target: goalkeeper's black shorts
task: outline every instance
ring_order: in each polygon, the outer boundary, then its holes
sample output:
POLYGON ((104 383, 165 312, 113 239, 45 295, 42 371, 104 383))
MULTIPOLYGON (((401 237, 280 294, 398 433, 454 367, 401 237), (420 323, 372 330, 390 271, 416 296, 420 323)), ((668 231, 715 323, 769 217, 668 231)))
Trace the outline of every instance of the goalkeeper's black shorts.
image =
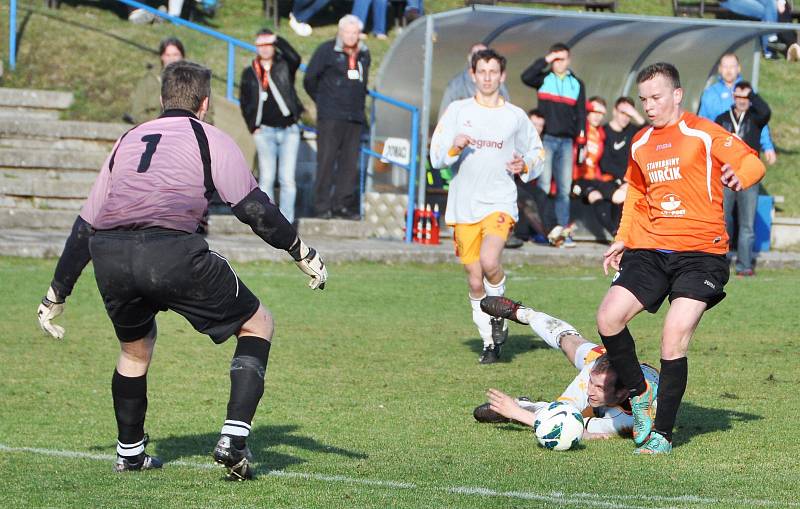
POLYGON ((152 328, 155 316, 159 311, 172 310, 186 318, 196 330, 208 335, 216 343, 221 343, 239 331, 241 327, 259 308, 259 300, 242 282, 224 257, 210 250, 204 238, 199 235, 158 228, 127 231, 119 230, 97 231, 89 242, 97 284, 107 311, 120 341, 132 341, 145 336, 152 328))

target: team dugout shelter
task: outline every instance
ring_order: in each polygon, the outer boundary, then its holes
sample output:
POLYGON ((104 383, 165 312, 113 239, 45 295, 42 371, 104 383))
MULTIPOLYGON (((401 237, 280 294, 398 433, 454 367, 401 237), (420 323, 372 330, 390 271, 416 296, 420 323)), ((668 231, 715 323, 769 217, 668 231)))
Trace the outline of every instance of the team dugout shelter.
MULTIPOLYGON (((605 98, 611 107, 617 97, 632 96, 640 110, 635 79, 638 71, 650 64, 664 60, 673 64, 680 70, 684 96, 683 107, 696 113, 703 90, 716 77, 718 59, 725 53, 736 52, 742 67, 742 76, 758 88, 760 52, 758 41, 760 35, 786 29, 786 25, 739 21, 644 16, 475 5, 470 7, 435 14, 418 19, 403 31, 384 58, 375 85, 377 91, 418 107, 421 113, 420 167, 427 167, 427 141, 439 117, 439 104, 448 82, 466 68, 466 54, 473 43, 483 42, 507 58, 507 85, 512 103, 526 110, 537 106, 536 91, 521 82, 520 75, 536 58, 543 57, 554 43, 563 42, 571 48, 571 68, 586 85, 586 97, 597 95, 605 98)), ((391 137, 408 138, 412 115, 385 103, 376 103, 372 131, 373 144, 391 137)), ((407 173, 398 167, 377 169, 369 172, 367 189, 404 191, 407 181, 407 173)), ((429 182, 422 170, 420 198, 425 197, 425 187, 429 182)))

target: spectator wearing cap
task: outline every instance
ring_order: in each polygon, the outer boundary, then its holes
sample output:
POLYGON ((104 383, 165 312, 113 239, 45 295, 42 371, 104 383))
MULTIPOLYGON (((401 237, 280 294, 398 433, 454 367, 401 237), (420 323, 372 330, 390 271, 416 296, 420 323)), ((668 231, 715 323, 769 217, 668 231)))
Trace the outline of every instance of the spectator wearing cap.
POLYGON ((297 123, 303 110, 295 89, 295 76, 301 62, 301 55, 284 39, 265 27, 257 33, 255 40, 257 55, 248 67, 243 70, 240 81, 240 107, 245 123, 252 134, 257 149, 259 173, 259 187, 274 201, 274 187, 277 174, 280 191, 278 202, 281 212, 290 223, 295 221, 294 215, 296 192, 295 171, 301 132, 297 123))
POLYGON ((320 45, 315 51, 307 67, 304 79, 304 88, 317 105, 317 171, 315 185, 315 210, 318 217, 328 219, 335 217, 347 219, 358 219, 360 215, 359 186, 358 187, 360 137, 366 123, 365 106, 369 70, 371 59, 368 48, 359 38, 363 25, 357 16, 346 15, 339 20, 337 37, 320 45))

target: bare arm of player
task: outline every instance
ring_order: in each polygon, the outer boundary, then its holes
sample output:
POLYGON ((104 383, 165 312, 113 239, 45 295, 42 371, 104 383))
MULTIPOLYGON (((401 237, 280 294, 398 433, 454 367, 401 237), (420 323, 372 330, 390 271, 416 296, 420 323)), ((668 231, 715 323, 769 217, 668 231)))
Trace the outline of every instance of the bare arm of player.
POLYGON ((603 266, 604 274, 607 276, 609 272, 609 266, 616 271, 620 269, 619 268, 622 256, 626 248, 624 242, 620 241, 616 241, 609 246, 603 256, 603 266))
POLYGON ((522 408, 518 405, 512 397, 496 389, 489 389, 487 395, 490 405, 490 409, 505 417, 522 423, 532 427, 535 420, 536 414, 522 408))

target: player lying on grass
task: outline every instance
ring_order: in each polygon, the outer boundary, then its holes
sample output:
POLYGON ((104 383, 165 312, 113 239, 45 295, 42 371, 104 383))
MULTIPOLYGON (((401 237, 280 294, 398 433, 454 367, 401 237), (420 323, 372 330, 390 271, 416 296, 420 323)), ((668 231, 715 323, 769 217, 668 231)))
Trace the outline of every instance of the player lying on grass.
MULTIPOLYGON (((573 381, 557 399, 575 406, 584 416, 584 439, 606 438, 631 435, 633 424, 627 392, 612 367, 603 347, 587 340, 570 324, 547 314, 522 305, 507 298, 490 296, 483 299, 481 303, 482 310, 491 316, 500 317, 529 326, 544 342, 554 349, 560 349, 579 372, 573 381)), ((548 406, 550 402, 533 402, 526 398, 514 398, 496 389, 490 389, 487 394, 489 402, 475 408, 474 415, 476 421, 490 423, 516 422, 532 427, 537 413, 548 406)), ((641 364, 642 371, 648 380, 658 380, 658 373, 652 366, 641 364)))

